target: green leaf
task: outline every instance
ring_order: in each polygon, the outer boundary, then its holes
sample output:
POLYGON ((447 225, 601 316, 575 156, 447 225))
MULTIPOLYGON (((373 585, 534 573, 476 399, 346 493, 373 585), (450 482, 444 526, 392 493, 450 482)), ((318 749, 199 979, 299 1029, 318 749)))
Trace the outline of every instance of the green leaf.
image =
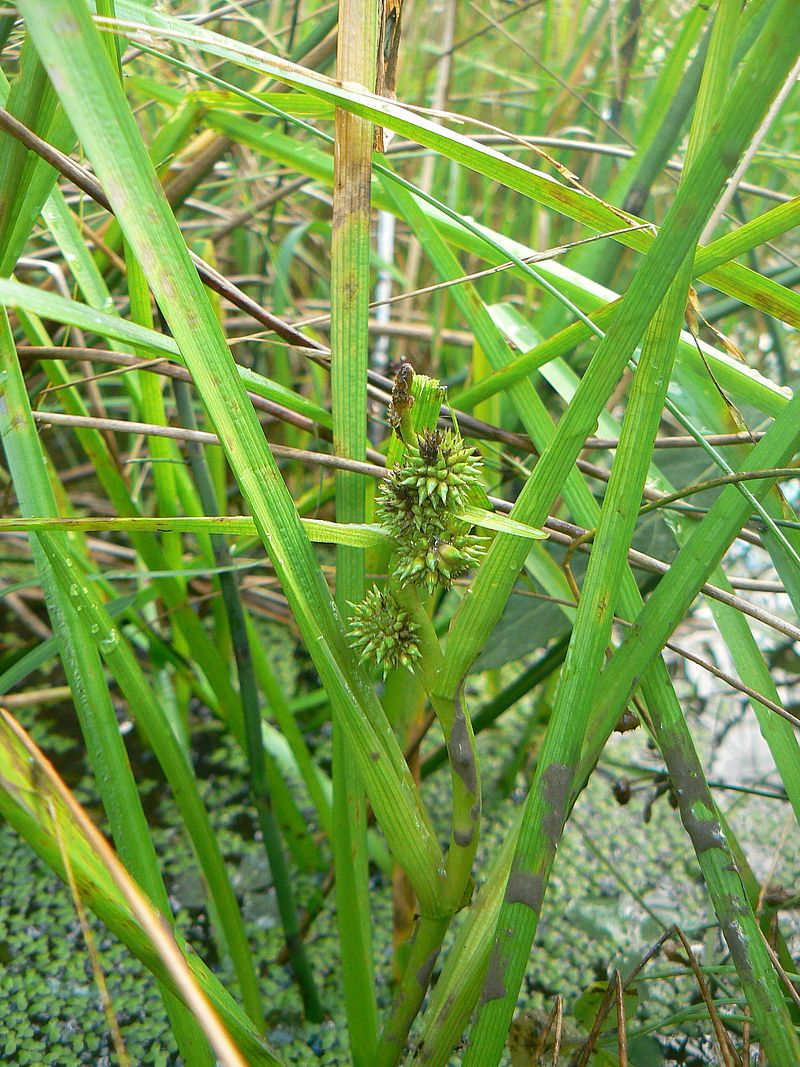
POLYGON ((111 202, 119 222, 146 275, 201 396, 270 556, 310 653, 356 755, 374 811, 396 858, 407 870, 425 910, 439 912, 441 852, 428 815, 382 708, 350 651, 321 570, 247 396, 213 310, 199 280, 179 230, 160 189, 131 112, 111 72, 88 13, 79 0, 25 0, 20 7, 39 52, 111 202))

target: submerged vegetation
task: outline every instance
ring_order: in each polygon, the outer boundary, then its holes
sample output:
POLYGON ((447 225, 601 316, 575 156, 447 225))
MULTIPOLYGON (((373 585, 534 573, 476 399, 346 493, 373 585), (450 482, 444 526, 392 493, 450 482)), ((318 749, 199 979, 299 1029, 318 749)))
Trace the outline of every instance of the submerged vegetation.
POLYGON ((0 987, 12 1010, 0 1029, 0 1056, 19 1063, 352 1064, 356 1067, 525 1065, 800 1064, 793 844, 800 804, 796 690, 800 549, 794 477, 800 447, 797 147, 800 9, 794 0, 481 2, 376 0, 151 4, 137 0, 20 0, 0 11, 0 453, 3 612, 0 616, 0 813, 13 840, 0 899, 0 987), (100 1006, 82 1028, 76 997, 100 1006), (754 761, 730 754, 741 735, 754 761))

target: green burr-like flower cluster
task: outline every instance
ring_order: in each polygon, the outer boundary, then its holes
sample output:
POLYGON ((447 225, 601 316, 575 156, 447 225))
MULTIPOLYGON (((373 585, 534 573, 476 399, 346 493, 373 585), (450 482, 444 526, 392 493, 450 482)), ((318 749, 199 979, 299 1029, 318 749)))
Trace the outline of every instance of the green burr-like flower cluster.
POLYGON ((438 585, 446 588, 453 580, 479 561, 483 548, 483 539, 471 533, 468 524, 459 523, 461 528, 429 538, 420 536, 413 540, 405 540, 397 546, 397 576, 403 585, 407 582, 427 586, 431 591, 438 585))
MULTIPOLYGON (((478 561, 482 552, 484 539, 472 534, 472 525, 461 516, 471 490, 480 478, 480 458, 454 431, 427 431, 406 447, 403 458, 379 489, 377 501, 377 516, 396 541, 392 572, 395 588, 410 585, 447 588, 454 579, 478 561)), ((421 657, 417 627, 411 616, 392 593, 374 587, 360 604, 354 606, 349 625, 350 644, 357 653, 378 663, 385 677, 390 670, 403 666, 412 670, 421 657)))
POLYGON ((471 533, 471 525, 457 516, 480 476, 480 459, 475 451, 465 445, 459 435, 451 431, 428 430, 407 447, 403 459, 379 490, 377 504, 378 517, 396 540, 396 576, 402 584, 411 583, 433 589, 438 585, 446 588, 453 580, 479 560, 484 540, 471 533))
POLYGON ((463 440, 452 431, 427 431, 417 439, 417 443, 408 445, 405 453, 403 465, 395 470, 394 477, 397 483, 409 489, 417 495, 420 507, 424 504, 433 509, 446 508, 453 510, 463 506, 470 488, 478 480, 480 473, 479 458, 475 450, 464 445, 463 440))
POLYGON ((363 656, 374 661, 382 668, 384 677, 393 669, 403 666, 410 670, 421 655, 417 639, 417 629, 410 616, 390 594, 374 587, 358 605, 351 605, 354 610, 349 623, 350 645, 363 656))

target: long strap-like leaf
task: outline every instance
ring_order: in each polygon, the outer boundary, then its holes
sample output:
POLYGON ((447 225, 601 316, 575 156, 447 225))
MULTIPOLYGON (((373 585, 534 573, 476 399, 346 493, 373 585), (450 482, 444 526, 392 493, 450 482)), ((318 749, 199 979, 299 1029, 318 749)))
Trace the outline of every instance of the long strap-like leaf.
POLYGON ((98 41, 89 13, 80 0, 25 0, 21 6, 30 33, 111 202, 126 237, 137 256, 194 379, 267 548, 310 653, 356 755, 373 808, 395 855, 408 872, 425 910, 435 913, 440 909, 441 852, 420 797, 389 724, 369 684, 349 650, 325 580, 239 377, 219 326, 161 190, 130 111, 98 41))

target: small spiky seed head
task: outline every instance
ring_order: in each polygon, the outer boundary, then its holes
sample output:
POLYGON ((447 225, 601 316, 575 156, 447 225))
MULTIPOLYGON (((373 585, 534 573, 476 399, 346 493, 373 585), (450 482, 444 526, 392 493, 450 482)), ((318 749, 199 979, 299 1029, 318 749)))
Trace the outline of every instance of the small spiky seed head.
POLYGON ((397 577, 402 584, 409 583, 426 587, 431 591, 438 586, 447 588, 455 578, 459 576, 480 560, 485 539, 468 532, 443 532, 441 536, 408 538, 399 543, 397 551, 397 577))
POLYGON ((435 509, 442 508, 456 509, 464 505, 471 487, 479 481, 481 467, 480 459, 475 450, 465 445, 459 435, 451 431, 428 430, 417 438, 416 444, 408 445, 401 465, 395 469, 394 478, 397 484, 407 488, 416 494, 418 505, 427 504, 435 509))
POLYGON ((390 670, 403 666, 411 671, 421 655, 417 637, 417 629, 410 616, 390 594, 373 587, 359 604, 350 604, 354 611, 350 618, 348 631, 351 647, 362 656, 373 661, 382 669, 384 679, 390 670))
POLYGON ((417 493, 399 481, 397 472, 395 471, 379 487, 376 500, 376 515, 380 522, 395 539, 400 540, 409 537, 424 536, 430 538, 444 531, 448 516, 444 511, 432 508, 426 500, 420 505, 417 493))

